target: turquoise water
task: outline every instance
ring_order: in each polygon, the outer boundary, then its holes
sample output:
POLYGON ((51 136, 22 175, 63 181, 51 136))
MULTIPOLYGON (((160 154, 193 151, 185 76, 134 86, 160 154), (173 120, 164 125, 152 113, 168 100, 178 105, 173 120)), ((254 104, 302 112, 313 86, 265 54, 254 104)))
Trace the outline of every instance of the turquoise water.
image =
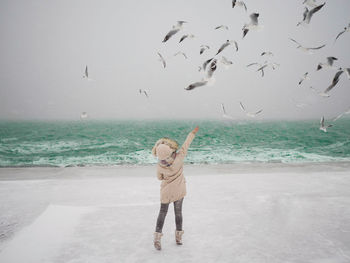
POLYGON ((153 164, 157 161, 151 154, 151 148, 158 139, 165 136, 175 139, 181 144, 196 124, 200 125, 200 130, 190 148, 186 162, 198 164, 204 163, 213 164, 225 163, 268 162, 298 163, 309 162, 350 161, 350 119, 339 119, 327 134, 319 130, 319 121, 271 122, 254 123, 250 122, 236 122, 230 123, 219 121, 98 121, 64 122, 0 122, 0 167, 17 166, 64 166, 153 164))

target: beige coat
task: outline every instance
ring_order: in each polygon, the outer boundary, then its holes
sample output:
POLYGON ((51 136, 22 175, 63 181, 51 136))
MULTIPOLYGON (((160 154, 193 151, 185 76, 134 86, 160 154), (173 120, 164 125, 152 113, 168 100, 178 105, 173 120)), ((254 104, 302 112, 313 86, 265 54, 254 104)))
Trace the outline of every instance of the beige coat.
POLYGON ((187 137, 184 143, 180 149, 177 153, 173 163, 169 167, 161 166, 159 163, 157 166, 157 176, 159 180, 162 180, 160 192, 160 199, 161 203, 170 203, 178 200, 182 198, 186 195, 186 182, 183 173, 183 167, 184 159, 187 153, 187 151, 191 143, 195 136, 194 132, 190 132, 187 137))

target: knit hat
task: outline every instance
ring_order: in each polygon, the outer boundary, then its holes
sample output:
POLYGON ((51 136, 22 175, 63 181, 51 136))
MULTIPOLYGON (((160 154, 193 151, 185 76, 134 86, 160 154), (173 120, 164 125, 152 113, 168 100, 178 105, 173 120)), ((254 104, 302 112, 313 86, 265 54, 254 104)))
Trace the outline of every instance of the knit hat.
POLYGON ((156 151, 157 156, 159 160, 164 160, 171 156, 171 154, 175 151, 169 147, 169 146, 165 144, 161 144, 157 146, 156 151))
POLYGON ((176 141, 166 137, 159 139, 155 144, 152 150, 152 154, 157 157, 158 157, 159 160, 164 160, 168 157, 170 157, 170 155, 178 149, 178 144, 176 141))

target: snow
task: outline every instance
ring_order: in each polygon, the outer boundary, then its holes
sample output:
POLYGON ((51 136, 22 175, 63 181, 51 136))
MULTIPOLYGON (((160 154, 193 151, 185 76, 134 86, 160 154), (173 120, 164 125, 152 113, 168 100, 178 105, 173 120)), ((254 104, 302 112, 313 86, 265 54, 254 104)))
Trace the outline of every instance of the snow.
POLYGON ((183 246, 176 246, 174 238, 175 223, 173 209, 171 204, 164 226, 161 251, 156 251, 153 246, 153 234, 159 207, 159 182, 156 178, 155 167, 109 167, 0 169, 0 262, 145 262, 323 262, 350 262, 350 164, 328 164, 293 165, 273 164, 260 165, 186 166, 185 171, 188 192, 183 205, 184 227, 183 246))

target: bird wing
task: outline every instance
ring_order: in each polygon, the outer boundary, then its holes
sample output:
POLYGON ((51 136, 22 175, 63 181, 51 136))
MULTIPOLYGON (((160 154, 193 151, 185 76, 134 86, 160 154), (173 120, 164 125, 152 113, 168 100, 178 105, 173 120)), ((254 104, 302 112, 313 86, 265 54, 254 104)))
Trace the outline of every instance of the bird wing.
POLYGON ((243 37, 241 38, 244 38, 245 37, 249 30, 248 28, 243 28, 243 37))
POLYGON ((162 55, 158 52, 157 52, 163 64, 164 68, 166 67, 166 63, 162 55))
POLYGON ((189 36, 187 35, 183 35, 179 41, 179 44, 181 42, 189 36))
POLYGON ((323 115, 320 121, 321 128, 322 127, 324 127, 324 117, 323 115))
POLYGON ((318 47, 310 48, 306 48, 309 49, 315 50, 320 49, 326 46, 325 44, 323 45, 322 45, 318 47))
POLYGON ((337 58, 333 57, 327 57, 327 64, 331 66, 333 65, 334 60, 337 60, 337 58))
POLYGON ((166 42, 168 40, 180 30, 179 28, 175 28, 175 29, 170 30, 164 38, 162 42, 166 42))
POLYGON ((329 92, 332 88, 334 88, 339 81, 339 78, 342 73, 344 72, 341 70, 342 71, 338 71, 335 75, 333 79, 332 84, 323 92, 325 93, 329 92))
POLYGON ((232 0, 232 8, 234 8, 236 4, 236 1, 238 0, 232 0))
POLYGON ((242 103, 243 102, 240 102, 240 106, 243 111, 246 111, 242 103))
POLYGON ((88 77, 88 66, 86 66, 85 71, 85 76, 88 77))
POLYGON ((258 63, 252 63, 250 64, 249 64, 245 67, 249 67, 253 65, 262 65, 258 63))
POLYGON ((192 84, 191 84, 186 88, 184 89, 187 90, 191 90, 197 87, 204 86, 206 84, 207 84, 208 81, 199 81, 201 82, 196 82, 192 84))
POLYGON ((254 113, 256 115, 262 112, 263 110, 262 109, 254 113))
POLYGON ((241 2, 246 12, 247 12, 247 8, 245 3, 243 1, 241 2))
POLYGON ((223 103, 221 103, 222 109, 225 115, 226 115, 226 113, 225 108, 223 103))
POLYGON ((236 49, 236 53, 238 50, 238 44, 235 40, 234 42, 236 49))
POLYGON ((344 30, 340 32, 336 37, 334 42, 336 42, 336 41, 340 36, 341 35, 347 31, 345 30, 344 30))
POLYGON ((291 41, 295 42, 298 46, 302 46, 300 43, 295 40, 291 38, 289 38, 291 41))

